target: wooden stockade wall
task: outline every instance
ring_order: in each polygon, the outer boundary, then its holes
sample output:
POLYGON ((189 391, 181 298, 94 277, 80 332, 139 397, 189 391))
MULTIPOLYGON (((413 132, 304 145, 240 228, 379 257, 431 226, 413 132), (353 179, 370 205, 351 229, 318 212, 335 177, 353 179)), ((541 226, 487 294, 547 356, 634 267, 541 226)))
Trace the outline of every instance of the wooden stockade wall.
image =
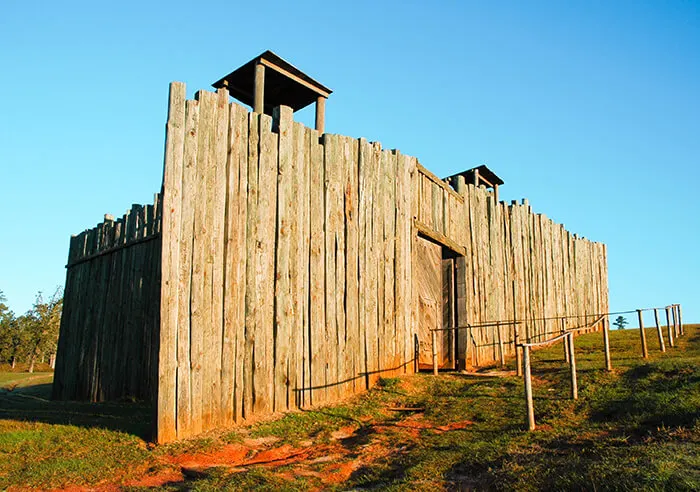
POLYGON ((153 205, 135 205, 122 217, 115 221, 107 215, 104 222, 71 238, 68 260, 63 309, 53 388, 53 399, 101 401, 125 398, 153 400, 157 378, 157 367, 159 325, 161 246, 160 242, 161 210, 157 194, 153 205))
MULTIPOLYGON (((195 100, 186 100, 184 83, 171 84, 164 175, 160 343, 156 438, 161 442, 194 435, 209 429, 285 410, 330 402, 370 387, 380 378, 414 371, 417 293, 413 285, 414 242, 419 234, 457 253, 457 324, 519 319, 520 340, 531 340, 577 325, 576 319, 541 319, 562 316, 582 316, 581 324, 608 310, 605 246, 572 235, 542 215, 532 213, 528 205, 496 203, 491 193, 458 180, 450 186, 422 167, 416 159, 365 140, 317 132, 293 121, 291 108, 279 107, 274 118, 251 112, 229 101, 228 92, 199 92, 195 100)), ((500 350, 513 353, 513 324, 471 329, 459 348, 473 366, 498 359, 500 350)))
POLYGON ((372 386, 380 376, 393 376, 412 370, 414 344, 411 335, 411 245, 411 178, 416 160, 381 148, 379 144, 336 135, 322 135, 293 121, 291 109, 282 107, 275 121, 269 116, 252 113, 229 101, 228 92, 199 92, 196 100, 186 100, 183 84, 171 85, 164 179, 163 264, 160 367, 157 438, 160 442, 188 436, 210 428, 279 411, 334 401, 372 386))

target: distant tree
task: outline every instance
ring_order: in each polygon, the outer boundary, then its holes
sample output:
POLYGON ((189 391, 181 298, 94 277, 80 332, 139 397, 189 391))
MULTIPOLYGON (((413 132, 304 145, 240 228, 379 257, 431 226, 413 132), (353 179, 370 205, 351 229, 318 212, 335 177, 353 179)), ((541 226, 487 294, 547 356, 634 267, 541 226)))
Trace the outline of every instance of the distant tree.
POLYGON ((621 330, 625 328, 625 327, 628 323, 626 319, 626 318, 621 315, 619 315, 612 324, 618 328, 616 329, 621 330))
POLYGON ((6 298, 1 290, 0 293, 0 361, 8 361, 14 369, 20 348, 21 342, 19 335, 19 328, 14 314, 5 303, 6 298))
POLYGON ((37 296, 36 300, 32 309, 22 317, 21 330, 24 340, 23 344, 29 365, 29 372, 33 372, 36 362, 40 356, 48 355, 53 356, 56 352, 60 323, 63 301, 61 289, 57 289, 51 297, 45 300, 41 292, 37 296))

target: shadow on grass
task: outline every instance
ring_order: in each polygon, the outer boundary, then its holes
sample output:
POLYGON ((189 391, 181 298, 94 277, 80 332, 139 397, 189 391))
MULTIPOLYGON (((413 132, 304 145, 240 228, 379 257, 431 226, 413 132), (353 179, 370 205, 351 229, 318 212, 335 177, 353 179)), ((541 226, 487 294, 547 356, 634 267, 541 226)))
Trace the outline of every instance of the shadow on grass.
POLYGON ((595 421, 615 421, 624 423, 626 427, 644 432, 653 431, 661 426, 672 427, 691 427, 700 422, 700 368, 691 362, 681 362, 666 360, 636 366, 626 371, 615 385, 609 388, 603 398, 595 398, 592 404, 591 419, 595 421))
POLYGON ((24 422, 38 422, 59 425, 70 425, 89 428, 94 427, 124 432, 148 440, 151 436, 151 416, 152 408, 150 404, 141 402, 111 402, 101 403, 54 401, 50 400, 51 384, 47 383, 15 389, 11 391, 0 390, 0 419, 12 420, 24 422))

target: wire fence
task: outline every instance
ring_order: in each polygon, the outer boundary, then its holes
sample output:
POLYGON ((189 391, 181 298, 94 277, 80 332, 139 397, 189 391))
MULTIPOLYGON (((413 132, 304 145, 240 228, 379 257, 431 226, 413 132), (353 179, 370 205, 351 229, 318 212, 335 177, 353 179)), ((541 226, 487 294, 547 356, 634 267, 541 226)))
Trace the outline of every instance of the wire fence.
POLYGON ((602 329, 605 371, 612 371, 612 363, 609 334, 609 316, 637 313, 641 348, 641 356, 645 359, 649 357, 643 316, 643 312, 654 312, 654 321, 660 352, 666 352, 666 346, 659 318, 659 310, 665 311, 668 343, 670 347, 675 347, 675 339, 685 334, 682 322, 681 304, 671 304, 663 307, 655 307, 595 314, 567 316, 567 315, 526 320, 498 320, 445 328, 436 328, 432 330, 432 350, 433 374, 438 375, 438 349, 437 332, 466 330, 474 347, 476 347, 477 342, 474 336, 474 329, 493 328, 498 330, 498 343, 501 366, 505 366, 505 352, 502 346, 515 344, 516 374, 524 378, 527 429, 532 431, 536 428, 532 388, 532 375, 531 351, 536 348, 543 348, 559 342, 563 343, 565 361, 570 367, 570 395, 573 400, 578 399, 578 389, 574 337, 581 332, 602 329), (518 331, 514 330, 515 339, 504 341, 500 335, 502 327, 510 325, 514 327, 519 324, 544 320, 562 320, 562 328, 558 331, 544 332, 528 338, 523 342, 518 341, 518 331), (563 321, 580 318, 593 319, 592 323, 586 323, 568 328, 563 321), (552 335, 544 340, 538 340, 548 335, 552 335))

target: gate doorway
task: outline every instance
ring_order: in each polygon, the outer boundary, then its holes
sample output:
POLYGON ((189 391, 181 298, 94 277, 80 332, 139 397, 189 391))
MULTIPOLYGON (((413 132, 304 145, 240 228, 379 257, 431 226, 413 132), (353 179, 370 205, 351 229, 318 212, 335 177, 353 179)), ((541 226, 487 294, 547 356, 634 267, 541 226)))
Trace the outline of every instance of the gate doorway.
MULTIPOLYGON (((432 330, 458 326, 459 309, 457 305, 465 299, 459 295, 460 279, 463 286, 463 262, 460 255, 443 245, 418 235, 415 239, 416 268, 413 279, 413 288, 416 296, 414 300, 417 311, 417 336, 418 370, 432 369, 432 330)), ((461 345, 457 331, 437 331, 437 346, 438 366, 443 369, 455 369, 457 365, 457 348, 461 345)))

